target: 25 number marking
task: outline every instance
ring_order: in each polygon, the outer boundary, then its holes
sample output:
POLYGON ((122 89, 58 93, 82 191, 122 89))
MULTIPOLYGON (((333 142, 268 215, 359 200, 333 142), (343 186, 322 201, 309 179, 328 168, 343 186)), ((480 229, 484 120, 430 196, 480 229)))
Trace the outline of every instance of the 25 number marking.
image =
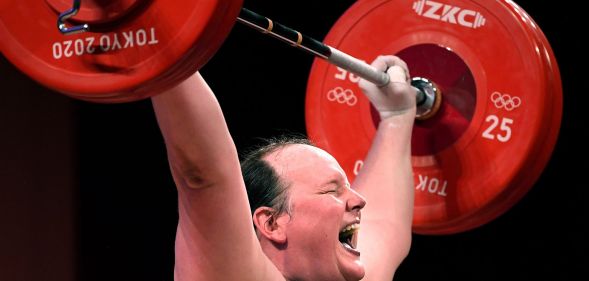
POLYGON ((514 120, 509 118, 500 118, 495 115, 489 115, 485 121, 492 124, 482 133, 482 137, 490 140, 494 140, 496 139, 501 142, 506 142, 510 140, 512 133, 510 125, 513 125, 514 120), (498 130, 495 129, 499 126, 498 130))

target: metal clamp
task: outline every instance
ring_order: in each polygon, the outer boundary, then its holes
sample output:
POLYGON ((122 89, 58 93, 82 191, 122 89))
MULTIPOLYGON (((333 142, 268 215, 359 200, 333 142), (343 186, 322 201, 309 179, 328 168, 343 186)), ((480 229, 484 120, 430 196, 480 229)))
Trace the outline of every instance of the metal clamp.
POLYGON ((73 7, 70 9, 60 14, 57 21, 57 25, 59 30, 62 34, 67 35, 75 34, 85 32, 89 30, 88 24, 86 24, 70 27, 66 27, 65 20, 76 15, 79 12, 81 4, 81 0, 73 0, 73 7))
POLYGON ((417 104, 416 120, 426 120, 434 116, 439 110, 441 105, 442 95, 440 90, 435 83, 425 78, 419 77, 415 77, 411 79, 411 84, 417 91, 417 104))

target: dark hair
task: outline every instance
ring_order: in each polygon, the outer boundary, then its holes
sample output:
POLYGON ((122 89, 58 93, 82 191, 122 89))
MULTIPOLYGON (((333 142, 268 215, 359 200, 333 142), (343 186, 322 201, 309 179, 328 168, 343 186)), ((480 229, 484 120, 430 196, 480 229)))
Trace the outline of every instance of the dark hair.
POLYGON ((242 172, 246 187, 251 213, 253 214, 256 209, 263 206, 269 207, 274 209, 276 214, 281 214, 285 212, 289 213, 288 194, 288 184, 281 180, 276 172, 263 158, 270 153, 289 145, 300 144, 312 145, 308 139, 297 136, 284 136, 263 141, 265 143, 245 154, 242 161, 241 166, 242 172))

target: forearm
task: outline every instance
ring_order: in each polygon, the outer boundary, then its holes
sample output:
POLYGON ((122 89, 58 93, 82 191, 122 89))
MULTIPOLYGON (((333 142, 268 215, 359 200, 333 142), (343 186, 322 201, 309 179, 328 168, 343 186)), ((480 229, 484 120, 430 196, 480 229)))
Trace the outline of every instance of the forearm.
POLYGON ((411 231, 414 197, 414 191, 411 160, 411 134, 414 114, 409 113, 401 115, 393 116, 381 121, 369 152, 365 160, 364 165, 354 183, 354 187, 366 198, 367 203, 362 212, 362 221, 358 244, 365 265, 367 274, 363 280, 371 281, 378 280, 391 280, 397 267, 407 255, 411 244, 411 231))
POLYGON ((354 186, 359 192, 367 198, 367 206, 362 210, 363 218, 389 220, 401 223, 405 225, 410 225, 412 220, 414 188, 411 161, 411 136, 414 116, 407 112, 406 114, 390 117, 380 122, 376 134, 361 171, 355 181, 354 186))
POLYGON ((233 176, 239 173, 239 165, 235 146, 229 133, 220 107, 211 90, 201 76, 197 73, 174 88, 152 98, 152 100, 159 126, 165 139, 170 165, 175 174, 180 174, 188 185, 198 187, 211 185, 213 181, 224 178, 224 173, 229 173, 233 176))

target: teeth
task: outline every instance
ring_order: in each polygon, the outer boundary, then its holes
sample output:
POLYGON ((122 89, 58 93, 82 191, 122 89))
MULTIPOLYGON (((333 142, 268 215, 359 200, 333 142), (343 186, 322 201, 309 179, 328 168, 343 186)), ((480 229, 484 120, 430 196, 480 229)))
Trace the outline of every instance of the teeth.
POLYGON ((352 246, 346 243, 342 243, 342 245, 346 248, 353 250, 355 250, 352 246))
POLYGON ((359 223, 355 223, 353 224, 348 226, 344 228, 341 232, 342 233, 353 231, 354 231, 360 228, 360 224, 359 223))

